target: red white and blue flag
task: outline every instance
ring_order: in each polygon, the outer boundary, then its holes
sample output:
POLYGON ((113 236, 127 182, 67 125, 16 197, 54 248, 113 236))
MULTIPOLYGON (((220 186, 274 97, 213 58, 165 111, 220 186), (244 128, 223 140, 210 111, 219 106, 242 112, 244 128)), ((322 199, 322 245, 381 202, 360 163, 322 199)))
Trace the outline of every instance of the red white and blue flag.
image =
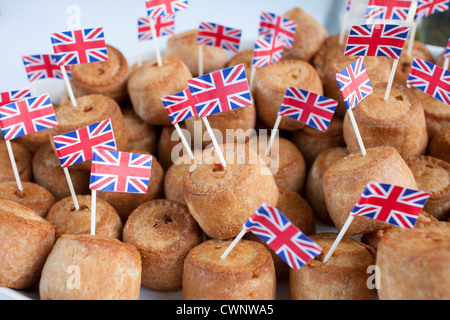
POLYGON ((371 19, 394 20, 399 20, 406 21, 412 4, 412 0, 370 0, 366 12, 366 19, 371 20, 371 19))
POLYGON ((0 126, 4 136, 5 140, 9 140, 43 130, 55 127, 58 125, 51 100, 48 94, 37 96, 17 101, 0 107, 0 126))
POLYGON ((263 240, 294 270, 298 270, 309 261, 321 254, 322 250, 316 243, 311 240, 302 232, 288 220, 286 216, 276 208, 267 204, 263 204, 244 225, 244 229, 253 233, 263 240))
POLYGON ((232 28, 221 25, 214 23, 205 22, 201 22, 199 26, 198 32, 197 43, 199 45, 206 45, 220 47, 227 50, 237 53, 239 50, 242 32, 242 30, 232 28))
POLYGON ((152 160, 152 156, 150 155, 123 152, 94 148, 91 170, 90 183, 90 189, 93 190, 132 193, 146 193, 148 189, 151 174, 152 160))
POLYGON ((29 89, 26 89, 22 90, 16 90, 5 92, 1 92, 0 95, 0 107, 4 105, 31 97, 31 93, 29 89))
POLYGON ((399 59, 410 29, 408 26, 404 26, 389 24, 377 24, 373 25, 363 25, 353 26, 349 32, 347 44, 343 55, 360 56, 384 56, 395 59, 399 59))
POLYGON ((412 229, 428 199, 431 194, 421 191, 419 191, 384 183, 370 182, 366 187, 362 195, 353 209, 351 213, 352 216, 359 216, 368 217, 382 221, 395 226, 408 229, 412 229))
POLYGON ((326 132, 339 102, 308 91, 292 87, 289 87, 287 90, 278 113, 279 116, 286 116, 294 119, 323 132, 326 132))
POLYGON ((357 106, 364 98, 373 93, 373 89, 368 75, 363 62, 363 58, 359 58, 351 64, 345 69, 341 72, 336 75, 336 78, 345 103, 347 110, 350 110, 357 106))
MULTIPOLYGON (((60 67, 57 63, 59 56, 50 54, 40 54, 36 55, 22 56, 23 64, 24 64, 28 79, 31 83, 37 80, 52 78, 59 79, 63 79, 63 75, 61 71, 60 67)), ((71 69, 69 65, 64 66, 67 75, 70 80, 71 77, 71 69)))
POLYGON ((93 155, 93 148, 100 148, 110 150, 117 150, 111 120, 107 119, 77 130, 53 137, 55 148, 63 168, 92 159, 93 155))
MULTIPOLYGON (((175 34, 175 15, 168 15, 166 16, 160 16, 154 19, 155 30, 156 32, 156 37, 167 36, 175 34)), ((153 37, 149 18, 138 18, 138 40, 141 41, 149 40, 153 39, 153 37)))
POLYGON ((419 0, 415 16, 415 22, 419 22, 422 19, 431 15, 449 10, 449 8, 450 0, 419 0))
POLYGON ((450 105, 450 71, 436 65, 430 62, 421 59, 415 56, 413 62, 409 76, 407 80, 407 84, 416 88, 435 98, 448 105, 450 105))
POLYGON ((189 88, 173 95, 162 98, 162 101, 169 116, 171 120, 172 124, 176 124, 189 118, 197 114, 197 111, 189 88))
POLYGON ((277 41, 282 43, 284 47, 288 48, 292 48, 294 39, 296 33, 297 25, 294 21, 288 19, 270 12, 261 12, 259 27, 259 35, 264 38, 269 37, 274 37, 277 41))
POLYGON ((148 17, 152 19, 158 17, 163 16, 172 15, 176 12, 187 9, 188 7, 188 0, 149 0, 145 2, 147 10, 148 17))
POLYGON ((188 80, 188 85, 190 90, 199 116, 204 117, 217 113, 228 111, 248 106, 252 104, 252 99, 250 94, 249 87, 244 65, 239 65, 224 69, 192 79, 188 80))
POLYGON ((266 37, 268 38, 260 39, 256 40, 254 47, 252 61, 252 66, 255 68, 261 68, 275 62, 281 60, 284 48, 283 44, 279 42, 273 37, 266 37))
POLYGON ((58 55, 59 58, 57 62, 58 65, 67 65, 87 63, 102 61, 108 61, 108 56, 107 49, 104 35, 103 28, 91 28, 79 30, 68 31, 51 34, 51 40, 53 47, 54 53, 58 55))

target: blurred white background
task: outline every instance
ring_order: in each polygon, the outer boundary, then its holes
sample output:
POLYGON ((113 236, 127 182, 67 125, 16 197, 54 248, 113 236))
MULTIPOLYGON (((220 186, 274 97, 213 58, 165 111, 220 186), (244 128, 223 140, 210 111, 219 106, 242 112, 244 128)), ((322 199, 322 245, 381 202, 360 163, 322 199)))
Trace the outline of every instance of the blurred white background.
MULTIPOLYGON (((145 0, 134 0, 130 1, 120 0, 60 0, 56 1, 44 0, 1 0, 0 5, 0 91, 8 91, 29 87, 21 59, 22 55, 52 53, 50 38, 50 33, 68 30, 71 15, 67 10, 73 5, 80 7, 81 28, 98 27, 104 27, 107 42, 122 51, 131 64, 137 60, 137 19, 146 15, 145 0)), ((281 15, 296 6, 300 7, 312 15, 332 33, 339 32, 339 18, 343 16, 346 0, 224 0, 190 0, 188 9, 177 14, 176 27, 177 33, 196 28, 201 20, 215 22, 243 30, 242 49, 251 47, 257 35, 259 16, 261 11, 273 12, 281 15)), ((35 83, 36 90, 40 93, 44 90, 52 95, 52 91, 58 92, 63 87, 62 80, 44 80, 35 83)), ((155 57, 153 41, 147 41, 142 44, 143 59, 149 59, 155 57)), ((163 54, 167 37, 161 37, 158 42, 163 54)), ((358 6, 368 0, 359 0, 358 6)))

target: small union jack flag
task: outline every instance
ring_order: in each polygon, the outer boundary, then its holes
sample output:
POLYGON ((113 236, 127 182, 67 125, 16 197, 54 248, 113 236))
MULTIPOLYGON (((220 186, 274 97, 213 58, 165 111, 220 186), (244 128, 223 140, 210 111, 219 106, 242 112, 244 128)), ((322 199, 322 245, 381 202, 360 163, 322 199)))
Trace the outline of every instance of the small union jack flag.
POLYGON ((450 71, 442 68, 430 62, 421 59, 415 56, 409 76, 406 83, 422 91, 448 105, 450 105, 450 71))
POLYGON ((366 19, 401 20, 406 21, 411 7, 412 1, 410 0, 370 0, 366 12, 366 19))
POLYGON ((450 0, 419 0, 418 3, 416 12, 415 17, 415 22, 419 22, 422 19, 433 14, 446 11, 449 10, 449 6, 450 0))
POLYGON ((94 148, 91 170, 90 183, 90 190, 132 193, 147 193, 148 186, 151 174, 152 156, 150 155, 123 152, 94 148))
MULTIPOLYGON (((43 54, 36 55, 22 56, 23 64, 24 64, 28 79, 31 82, 38 80, 50 78, 63 79, 63 75, 61 71, 60 66, 56 63, 59 58, 59 55, 43 54)), ((64 66, 67 75, 70 80, 71 76, 71 69, 69 65, 64 66)))
POLYGON ((351 212, 351 216, 361 216, 368 217, 379 220, 398 227, 412 229, 428 199, 431 194, 424 192, 383 183, 370 182, 366 187, 361 197, 351 212))
MULTIPOLYGON (((175 15, 168 15, 166 16, 160 16, 154 19, 155 28, 156 32, 156 37, 167 36, 175 34, 175 15)), ((151 32, 150 22, 149 18, 138 18, 138 40, 141 41, 149 40, 153 39, 152 30, 151 32)))
POLYGON ((1 92, 0 95, 0 107, 7 104, 21 100, 25 98, 31 97, 31 94, 29 89, 26 89, 22 90, 17 90, 6 92, 1 92))
POLYGON ((298 270, 309 261, 321 254, 322 250, 316 243, 311 240, 287 219, 285 215, 276 208, 264 203, 244 225, 244 229, 253 233, 263 240, 294 270, 298 270))
POLYGON ((281 105, 278 115, 283 116, 287 116, 310 126, 323 132, 326 132, 336 109, 338 102, 332 99, 327 98, 317 94, 293 87, 289 87, 287 90, 281 105))
POLYGON ((239 50, 242 32, 242 30, 232 28, 220 25, 215 23, 201 22, 198 30, 197 45, 203 45, 216 46, 237 53, 239 50))
POLYGON ((399 59, 409 32, 410 27, 390 24, 377 24, 373 25, 360 25, 352 27, 349 33, 347 44, 345 50, 344 55, 361 56, 385 56, 395 59, 399 59))
POLYGON ((267 12, 262 12, 260 17, 259 30, 259 35, 264 38, 269 37, 273 37, 279 42, 281 42, 284 47, 288 48, 292 48, 295 35, 297 27, 297 24, 293 21, 273 13, 267 12))
POLYGON ((51 100, 48 94, 37 96, 17 101, 0 107, 0 126, 4 136, 5 140, 10 140, 18 137, 36 132, 54 127, 58 125, 51 100))
POLYGON ((345 69, 341 72, 336 75, 336 78, 345 103, 348 110, 352 109, 360 103, 364 98, 373 93, 373 89, 368 75, 363 62, 362 58, 359 58, 351 64, 345 69))
POLYGON ((108 56, 107 49, 104 35, 103 28, 91 28, 79 30, 68 31, 51 34, 51 40, 53 47, 54 53, 58 55, 59 59, 57 62, 58 65, 67 65, 87 63, 102 61, 108 61, 108 56))
POLYGON ((155 18, 161 16, 173 15, 174 13, 188 8, 188 0, 149 0, 145 2, 147 10, 147 14, 149 18, 155 18))
POLYGON ((265 66, 278 61, 281 60, 284 48, 283 44, 279 43, 274 37, 268 37, 264 39, 258 39, 255 43, 253 52, 252 65, 255 68, 261 68, 265 66))
POLYGON ((444 54, 444 58, 448 58, 446 59, 450 58, 450 37, 444 54))
POLYGON ((93 155, 92 149, 95 147, 110 150, 116 150, 117 148, 112 127, 111 119, 109 119, 95 123, 86 127, 67 133, 53 137, 55 148, 63 168, 92 159, 93 155))
POLYGON ((189 88, 173 95, 162 98, 162 101, 169 116, 173 125, 185 120, 197 114, 197 111, 189 88))
POLYGON ((198 115, 202 118, 213 114, 244 107, 252 104, 247 77, 245 71, 244 64, 239 65, 224 69, 192 79, 188 80, 188 85, 195 103, 198 115))

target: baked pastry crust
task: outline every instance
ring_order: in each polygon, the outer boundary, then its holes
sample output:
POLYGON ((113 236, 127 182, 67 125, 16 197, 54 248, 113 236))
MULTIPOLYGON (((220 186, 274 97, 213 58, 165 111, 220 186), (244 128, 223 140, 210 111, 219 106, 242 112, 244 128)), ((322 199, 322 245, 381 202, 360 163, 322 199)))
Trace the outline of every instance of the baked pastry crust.
POLYGON ((222 255, 232 242, 213 239, 202 243, 191 250, 185 260, 184 266, 182 295, 184 300, 274 300, 276 295, 276 282, 275 269, 271 254, 265 247, 257 242, 243 239, 237 244, 226 258, 220 259, 222 255))
POLYGON ((44 217, 55 202, 54 196, 46 189, 38 184, 30 182, 22 182, 23 191, 22 191, 17 188, 16 182, 9 181, 11 182, 6 182, 0 183, 0 198, 10 200, 21 204, 31 209, 39 215, 39 216, 44 217))
MULTIPOLYGON (((414 92, 406 87, 396 83, 393 84, 390 95, 387 101, 383 101, 386 88, 386 84, 374 84, 374 92, 360 103, 357 107, 352 110, 362 139, 366 148, 371 148, 379 146, 387 146, 395 148, 405 160, 408 160, 425 153, 428 143, 428 139, 425 116, 420 100, 414 92)), ((360 149, 355 133, 348 114, 344 118, 344 127, 343 131, 345 142, 350 153, 354 152, 360 149)))
POLYGON ((450 110, 449 106, 435 98, 419 90, 414 88, 414 91, 422 102, 422 106, 424 110, 426 119, 426 123, 428 135, 428 139, 430 140, 440 131, 446 127, 450 126, 450 110))
MULTIPOLYGON (((117 147, 117 150, 126 150, 128 142, 127 132, 121 109, 115 100, 104 95, 97 94, 93 94, 80 97, 76 99, 77 103, 77 107, 73 107, 70 101, 62 105, 55 112, 58 122, 58 126, 50 129, 51 142, 54 149, 53 136, 59 135, 70 132, 107 119, 111 119, 112 126, 117 147)), ((91 171, 91 160, 73 165, 73 167, 82 170, 91 171)))
POLYGON ((162 101, 161 97, 169 96, 186 89, 187 85, 186 81, 192 78, 192 75, 188 68, 182 60, 172 55, 167 55, 162 57, 163 66, 159 67, 155 59, 150 61, 144 61, 142 65, 134 70, 130 75, 127 86, 129 94, 135 113, 145 122, 152 125, 167 126, 172 124, 162 101))
POLYGON ((186 206, 186 201, 184 197, 183 190, 183 178, 187 173, 187 171, 191 166, 194 162, 189 156, 185 156, 179 159, 169 167, 164 177, 164 195, 166 199, 176 201, 186 206))
POLYGON ((332 148, 342 147, 346 147, 343 135, 343 120, 335 115, 330 122, 327 132, 323 132, 308 126, 301 130, 292 132, 291 139, 294 144, 299 148, 306 162, 307 168, 310 168, 318 155, 325 150, 332 148))
POLYGON ((225 65, 225 68, 227 68, 235 66, 240 64, 244 64, 245 71, 250 83, 250 78, 252 69, 253 55, 253 49, 248 49, 239 52, 230 59, 229 59, 225 65))
MULTIPOLYGON (((250 105, 245 107, 214 114, 207 117, 209 123, 213 131, 215 137, 219 144, 231 143, 235 142, 244 143, 248 140, 248 135, 245 135, 248 131, 254 129, 256 124, 256 109, 254 105, 250 105), (241 139, 240 135, 237 135, 241 132, 243 141, 236 141, 237 139, 241 139)), ((201 128, 202 136, 202 148, 206 148, 207 146, 212 144, 212 140, 208 131, 204 123, 198 115, 196 115, 184 121, 186 129, 190 132, 191 137, 195 137, 195 126, 197 125, 201 128)))
MULTIPOLYGON (((31 181, 33 173, 31 164, 32 158, 31 154, 25 147, 20 144, 13 141, 10 141, 14 156, 17 168, 21 182, 27 181, 31 181)), ((0 175, 0 182, 12 181, 16 181, 5 141, 1 139, 0 144, 0 168, 2 168, 0 175)))
POLYGON ((415 177, 419 190, 420 190, 430 193, 430 196, 425 205, 424 210, 439 220, 447 221, 450 216, 450 163, 430 156, 421 156, 407 162, 407 163, 415 177))
MULTIPOLYGON (((268 127, 273 128, 277 118, 279 109, 288 87, 295 87, 318 94, 323 95, 323 88, 318 74, 314 67, 307 62, 300 60, 286 59, 268 65, 259 69, 255 76, 254 85, 254 97, 259 119, 260 118, 268 127)), ((304 124, 294 119, 283 117, 280 123, 279 129, 283 130, 294 131, 304 128, 304 124)))
MULTIPOLYGON (((187 66, 194 77, 198 76, 198 62, 199 46, 197 45, 198 29, 195 29, 174 35, 168 39, 167 44, 166 52, 168 55, 172 55, 182 60, 187 66)), ((227 54, 226 50, 219 47, 206 45, 202 47, 203 55, 203 66, 204 74, 206 74, 223 68, 227 60, 227 54)))
MULTIPOLYGON (((32 164, 33 174, 35 182, 50 191, 55 198, 56 202, 71 195, 69 187, 62 167, 58 157, 55 153, 51 145, 47 144, 37 150, 33 157, 32 164)), ((68 169, 74 189, 76 194, 81 195, 90 194, 89 185, 90 172, 85 171, 74 168, 71 165, 68 169)))
POLYGON ((352 238, 344 237, 339 244, 336 250, 326 264, 323 263, 323 259, 330 249, 337 235, 333 233, 323 233, 310 236, 310 239, 317 243, 323 250, 322 254, 310 261, 297 271, 290 269, 289 286, 290 298, 293 300, 377 300, 377 291, 369 289, 367 285, 367 281, 369 276, 367 272, 368 266, 375 265, 376 257, 376 251, 372 248, 352 238))
POLYGON ((159 129, 155 126, 150 125, 146 123, 140 118, 135 114, 134 110, 130 107, 131 108, 122 108, 122 111, 128 135, 128 139, 127 150, 143 150, 152 154, 156 154, 157 150, 157 146, 159 137, 159 129))
POLYGON ((58 239, 44 266, 39 287, 40 300, 139 300, 141 280, 141 261, 139 253, 134 246, 123 243, 116 239, 99 235, 81 234, 82 235, 65 234, 58 239), (79 276, 79 289, 70 279, 74 276, 79 276))
MULTIPOLYGON (((305 234, 309 236, 316 233, 316 228, 314 216, 312 209, 308 202, 299 194, 289 189, 279 187, 279 199, 277 207, 289 220, 294 225, 305 234)), ((289 267, 270 247, 266 242, 251 232, 248 232, 244 238, 258 242, 264 245, 272 255, 276 271, 276 276, 278 281, 288 279, 289 275, 289 267)))
POLYGON ((40 274, 47 257, 52 249, 55 237, 55 231, 51 224, 38 215, 31 209, 11 200, 0 199, 0 286, 16 289, 26 289, 36 284, 39 279, 40 274))
POLYGON ((284 50, 283 57, 287 59, 299 59, 309 61, 318 51, 329 34, 326 29, 310 14, 300 8, 296 7, 283 14, 284 17, 297 23, 297 31, 295 34, 294 39, 293 48, 284 50))
POLYGON ((202 231, 185 206, 175 201, 165 200, 154 200, 146 202, 139 206, 129 217, 124 228, 123 241, 136 247, 140 253, 142 261, 142 284, 151 290, 162 291, 174 291, 181 290, 182 282, 184 260, 191 249, 202 242, 202 231))
POLYGON ((183 179, 183 193, 189 210, 202 229, 209 237, 219 239, 229 239, 238 235, 247 219, 264 203, 276 206, 278 201, 278 189, 270 169, 264 164, 259 156, 246 145, 238 144, 228 144, 221 146, 228 167, 222 167, 214 149, 204 149, 202 163, 190 167, 183 179))
POLYGON ((428 155, 441 159, 450 163, 450 125, 437 133, 435 137, 430 141, 428 149, 428 155))
POLYGON ((450 224, 446 222, 429 222, 426 226, 402 232, 388 232, 379 243, 376 263, 380 270, 380 288, 378 292, 380 300, 450 300, 450 278, 448 274, 450 262, 450 224))
POLYGON ((305 189, 305 197, 311 206, 315 216, 320 221, 329 225, 333 225, 333 222, 329 215, 326 205, 323 187, 323 175, 328 168, 336 162, 349 155, 348 150, 342 147, 340 148, 330 148, 320 153, 309 170, 306 180, 305 189))
POLYGON ((127 86, 127 82, 130 70, 128 63, 121 51, 111 45, 107 45, 108 59, 107 61, 79 64, 73 65, 71 69, 72 75, 71 84, 75 97, 79 97, 92 94, 100 94, 105 95, 115 100, 120 103, 128 97, 127 86))
MULTIPOLYGON (((411 189, 417 190, 417 185, 414 176, 409 168, 398 152, 394 149, 389 147, 381 146, 382 147, 369 148, 365 157, 359 152, 353 153, 343 158, 332 165, 326 170, 323 176, 323 185, 326 205, 330 216, 336 228, 340 231, 352 210, 369 182, 373 181, 391 184, 411 189)), ((390 224, 367 217, 362 217, 356 216, 346 233, 347 236, 368 233, 381 229, 386 229, 390 224)))
MULTIPOLYGON (((77 195, 77 199, 80 206, 79 210, 75 209, 72 197, 65 198, 55 203, 50 209, 45 219, 52 224, 56 232, 56 239, 65 234, 91 234, 91 195, 77 195)), ((96 209, 96 217, 95 234, 118 239, 122 239, 123 224, 115 209, 108 203, 102 199, 97 198, 96 209)))

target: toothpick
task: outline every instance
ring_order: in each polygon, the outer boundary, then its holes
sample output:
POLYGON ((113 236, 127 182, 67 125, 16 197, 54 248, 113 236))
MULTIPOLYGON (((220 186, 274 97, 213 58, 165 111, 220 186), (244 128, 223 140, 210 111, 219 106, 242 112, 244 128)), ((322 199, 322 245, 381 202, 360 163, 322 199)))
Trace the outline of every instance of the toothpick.
POLYGON ((206 117, 202 117, 204 123, 211 138, 215 148, 216 152, 218 155, 223 166, 223 167, 227 167, 227 165, 222 152, 214 135, 210 125, 209 122, 206 117))
POLYGON ((17 186, 20 191, 23 191, 23 188, 20 177, 15 160, 11 144, 10 140, 5 140, 9 156, 11 163, 17 186))
POLYGON ((64 166, 63 170, 65 174, 66 178, 69 188, 71 194, 76 210, 79 210, 80 208, 73 185, 70 174, 66 166, 65 168, 64 166))
POLYGON ((155 26, 154 21, 151 17, 149 20, 154 42, 156 55, 157 63, 160 68, 163 65, 160 51, 158 41, 157 34, 155 26))

